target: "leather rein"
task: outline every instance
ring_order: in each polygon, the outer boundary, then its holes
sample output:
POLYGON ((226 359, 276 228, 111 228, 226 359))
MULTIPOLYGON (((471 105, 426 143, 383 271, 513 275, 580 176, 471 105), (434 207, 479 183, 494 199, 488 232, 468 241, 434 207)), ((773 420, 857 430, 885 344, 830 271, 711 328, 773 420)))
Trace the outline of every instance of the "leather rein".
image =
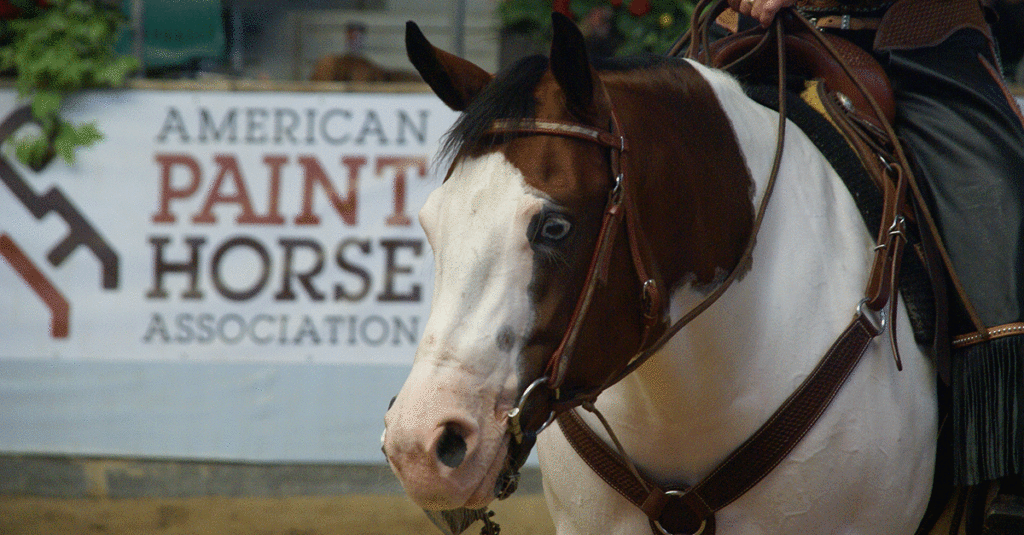
MULTIPOLYGON (((544 375, 529 385, 509 415, 510 446, 506 465, 494 492, 500 500, 510 495, 517 486, 519 471, 535 441, 536 435, 556 420, 574 449, 605 481, 649 516, 654 534, 713 534, 715 512, 733 502, 769 474, 792 450, 826 410, 874 338, 886 329, 887 323, 895 327, 896 282, 906 237, 903 216, 909 172, 904 165, 886 166, 896 177, 883 181, 883 227, 879 233, 868 286, 852 320, 808 377, 760 428, 702 480, 693 485, 663 488, 640 473, 624 452, 613 431, 593 404, 599 394, 642 365, 681 329, 715 302, 739 275, 735 268, 711 294, 666 329, 663 318, 666 310, 665 290, 639 224, 639 212, 628 176, 622 171, 622 160, 629 148, 613 110, 608 131, 577 123, 535 120, 497 121, 488 133, 497 134, 566 136, 590 141, 609 149, 613 183, 584 285, 561 343, 547 363, 544 375), (642 290, 644 329, 639 349, 629 362, 598 386, 568 393, 563 385, 583 322, 597 289, 607 281, 611 254, 618 232, 623 225, 642 290), (573 409, 580 406, 595 413, 613 440, 615 450, 596 435, 573 409), (529 430, 523 423, 543 420, 527 413, 535 396, 544 396, 542 405, 550 413, 540 426, 529 430)), ((779 127, 773 163, 753 224, 752 232, 738 265, 749 262, 780 168, 786 126, 785 46, 780 21, 764 37, 767 41, 774 32, 779 58, 779 127)), ((906 163, 898 143, 894 147, 898 163, 906 163)), ((900 363, 892 331, 893 348, 898 368, 900 363)), ((891 141, 896 136, 886 124, 891 141)), ((876 102, 867 96, 878 114, 876 102)))

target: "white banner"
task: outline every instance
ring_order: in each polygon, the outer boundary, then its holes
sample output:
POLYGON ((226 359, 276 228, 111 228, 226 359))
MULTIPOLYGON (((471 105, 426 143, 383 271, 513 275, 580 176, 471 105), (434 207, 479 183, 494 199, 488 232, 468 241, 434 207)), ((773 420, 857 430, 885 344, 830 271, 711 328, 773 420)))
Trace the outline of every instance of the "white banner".
POLYGON ((75 121, 96 121, 105 138, 99 145, 79 151, 78 162, 70 167, 57 157, 38 173, 14 161, 9 139, 33 125, 10 91, 0 94, 0 110, 6 110, 0 132, 5 141, 0 175, 0 358, 301 362, 399 364, 409 363, 429 312, 432 256, 415 217, 427 194, 441 182, 432 161, 439 139, 456 118, 434 95, 338 94, 124 91, 87 94, 74 102, 69 117, 75 121))
POLYGON ((414 219, 427 194, 441 182, 431 157, 456 116, 433 95, 128 91, 90 93, 72 102, 69 119, 96 122, 106 137, 99 145, 80 151, 75 166, 56 159, 37 173, 13 159, 10 138, 32 127, 29 114, 10 90, 0 92, 0 140, 4 140, 0 173, 0 358, 294 362, 408 364, 427 317, 432 273, 429 247, 414 219))

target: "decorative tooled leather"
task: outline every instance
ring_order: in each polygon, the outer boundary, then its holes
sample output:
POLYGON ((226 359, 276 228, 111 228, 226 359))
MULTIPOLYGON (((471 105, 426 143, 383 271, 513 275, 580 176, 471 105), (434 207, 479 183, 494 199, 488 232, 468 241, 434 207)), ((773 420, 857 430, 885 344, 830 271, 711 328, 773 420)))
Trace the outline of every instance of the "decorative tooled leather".
POLYGON ((876 16, 884 12, 883 19, 876 33, 874 49, 878 50, 922 48, 937 45, 958 30, 966 28, 973 28, 990 35, 980 3, 975 0, 871 0, 798 0, 795 7, 808 18, 820 15, 858 15, 871 14, 876 16))
POLYGON ((877 31, 874 43, 875 50, 906 49, 914 49, 935 46, 960 29, 973 28, 992 38, 980 5, 976 0, 900 0, 887 10, 877 31))
MULTIPOLYGON (((791 72, 807 73, 811 78, 823 79, 832 90, 842 92, 853 101, 854 109, 870 122, 881 128, 880 119, 874 117, 870 106, 837 60, 804 31, 798 29, 786 37, 788 61, 787 65, 791 72)), ((892 121, 895 114, 895 106, 889 81, 882 68, 871 55, 844 39, 833 35, 825 36, 840 55, 841 59, 871 92, 873 97, 881 106, 885 120, 892 121)), ((711 53, 713 65, 721 67, 729 65, 746 54, 761 40, 757 29, 721 39, 714 44, 711 53)), ((761 54, 756 61, 744 61, 738 74, 742 76, 751 75, 756 80, 766 72, 770 74, 774 68, 774 59, 770 57, 771 47, 767 47, 768 53, 761 54)))

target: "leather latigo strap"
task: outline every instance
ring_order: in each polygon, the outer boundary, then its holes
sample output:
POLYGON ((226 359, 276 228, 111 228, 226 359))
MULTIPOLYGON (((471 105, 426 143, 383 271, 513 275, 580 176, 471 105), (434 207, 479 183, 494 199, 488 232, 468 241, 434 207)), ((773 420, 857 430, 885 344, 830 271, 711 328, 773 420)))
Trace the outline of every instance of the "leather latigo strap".
POLYGON ((684 486, 664 488, 644 476, 633 473, 628 462, 598 437, 574 411, 562 413, 557 419, 559 426, 573 448, 598 475, 641 510, 666 533, 675 534, 713 533, 714 513, 730 504, 759 482, 786 457, 819 419, 860 360, 869 344, 879 331, 866 316, 858 314, 808 377, 769 419, 766 423, 705 478, 691 487, 684 486))

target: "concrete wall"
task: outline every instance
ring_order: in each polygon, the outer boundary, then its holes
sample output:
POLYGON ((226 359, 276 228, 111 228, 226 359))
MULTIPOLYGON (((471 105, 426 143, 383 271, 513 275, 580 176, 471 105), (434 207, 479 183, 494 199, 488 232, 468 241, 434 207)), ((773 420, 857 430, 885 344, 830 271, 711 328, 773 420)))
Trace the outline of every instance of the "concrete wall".
MULTIPOLYGON (((3 455, 0 459, 0 495, 74 499, 85 498, 133 499, 142 498, 184 498, 214 496, 233 497, 253 497, 330 496, 351 494, 372 495, 401 495, 402 487, 385 464, 287 464, 219 463, 161 460, 3 455)), ((535 495, 542 492, 539 468, 532 466, 523 469, 518 495, 535 495)))

